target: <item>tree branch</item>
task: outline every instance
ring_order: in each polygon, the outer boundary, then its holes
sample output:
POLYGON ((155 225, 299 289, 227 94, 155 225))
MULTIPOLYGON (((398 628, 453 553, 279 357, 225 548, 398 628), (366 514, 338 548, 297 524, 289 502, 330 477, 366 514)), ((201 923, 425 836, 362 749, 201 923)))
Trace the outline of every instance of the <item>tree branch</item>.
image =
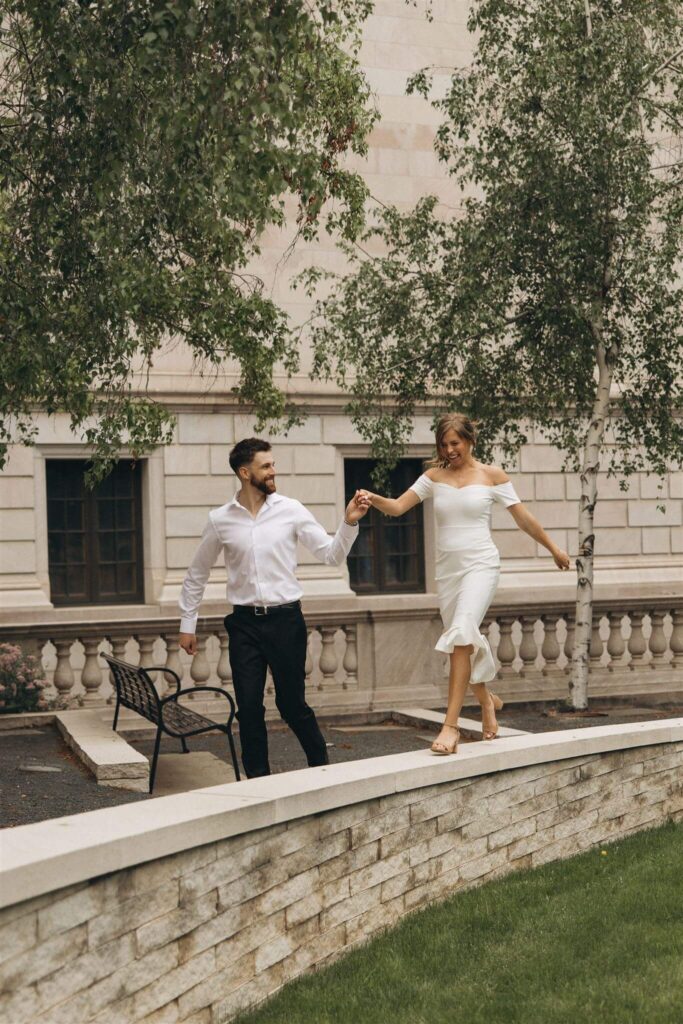
POLYGON ((590 4, 589 0, 584 0, 585 17, 586 21, 587 38, 591 40, 593 35, 592 16, 591 11, 590 4))

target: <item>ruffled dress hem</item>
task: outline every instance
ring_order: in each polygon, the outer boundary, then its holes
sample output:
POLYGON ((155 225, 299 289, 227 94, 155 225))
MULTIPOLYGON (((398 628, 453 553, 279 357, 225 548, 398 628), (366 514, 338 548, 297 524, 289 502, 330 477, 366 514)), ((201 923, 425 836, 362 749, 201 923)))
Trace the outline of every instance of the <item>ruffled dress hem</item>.
POLYGON ((450 654, 456 646, 463 646, 472 645, 474 649, 471 658, 471 670, 470 683, 485 683, 494 679, 496 674, 495 664, 488 640, 481 633, 473 619, 458 618, 448 629, 444 631, 435 645, 435 649, 443 653, 450 654))

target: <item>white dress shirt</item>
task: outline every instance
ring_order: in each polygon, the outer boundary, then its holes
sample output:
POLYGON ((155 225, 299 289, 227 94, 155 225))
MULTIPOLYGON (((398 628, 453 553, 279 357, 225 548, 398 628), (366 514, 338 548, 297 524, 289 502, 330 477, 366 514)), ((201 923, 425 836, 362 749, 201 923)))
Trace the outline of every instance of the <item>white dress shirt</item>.
POLYGON ((226 505, 211 511, 199 545, 184 581, 179 602, 181 613, 181 632, 194 634, 199 608, 210 573, 222 549, 227 572, 227 598, 231 605, 273 605, 289 603, 301 598, 303 591, 296 577, 297 557, 297 541, 301 542, 318 560, 328 565, 339 565, 345 560, 359 532, 358 525, 352 526, 342 521, 335 536, 331 537, 308 510, 297 500, 275 493, 267 496, 256 517, 240 504, 237 495, 226 505))

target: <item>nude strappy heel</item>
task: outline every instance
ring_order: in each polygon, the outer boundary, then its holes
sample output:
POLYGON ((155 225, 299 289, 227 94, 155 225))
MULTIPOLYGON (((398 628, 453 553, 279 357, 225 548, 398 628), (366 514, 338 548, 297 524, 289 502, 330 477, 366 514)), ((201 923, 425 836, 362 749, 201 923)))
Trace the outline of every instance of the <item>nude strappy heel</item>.
MULTIPOLYGON (((482 705, 482 735, 484 740, 491 740, 497 737, 498 733, 498 722, 495 723, 495 729, 486 727, 485 719, 485 709, 482 705)), ((491 702, 495 711, 500 711, 504 706, 503 700, 497 695, 489 691, 491 702)))
POLYGON ((459 730, 456 725, 446 722, 442 723, 447 727, 455 729, 456 734, 454 742, 450 746, 442 741, 434 741, 430 748, 432 753, 439 755, 447 755, 456 754, 460 737, 459 730))

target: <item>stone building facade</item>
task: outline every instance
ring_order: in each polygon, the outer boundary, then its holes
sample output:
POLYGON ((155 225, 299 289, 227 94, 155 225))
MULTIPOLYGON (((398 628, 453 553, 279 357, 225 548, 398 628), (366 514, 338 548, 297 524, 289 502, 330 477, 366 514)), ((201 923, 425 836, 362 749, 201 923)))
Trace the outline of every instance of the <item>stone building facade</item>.
MULTIPOLYGON (((178 417, 173 443, 143 459, 137 468, 139 513, 135 567, 137 586, 133 600, 108 592, 107 600, 55 601, 55 554, 48 542, 48 501, 51 497, 50 462, 85 459, 88 451, 71 432, 66 417, 37 416, 38 432, 35 448, 14 450, 0 481, 0 608, 5 624, 100 622, 174 617, 182 579, 210 510, 231 498, 236 486, 226 461, 233 441, 253 433, 253 421, 234 405, 231 370, 203 377, 180 346, 172 345, 155 364, 149 388, 178 417)), ((361 167, 374 197, 408 208, 424 193, 437 193, 447 208, 458 201, 431 147, 438 115, 421 97, 404 95, 407 75, 428 64, 448 68, 466 63, 471 49, 466 29, 467 4, 461 0, 433 0, 434 21, 426 21, 423 10, 396 0, 379 0, 366 27, 361 58, 382 114, 372 136, 369 155, 361 167)), ((683 577, 683 473, 677 472, 662 481, 643 475, 632 478, 624 492, 614 479, 601 479, 596 517, 596 595, 604 600, 680 594, 683 577)), ((351 462, 367 458, 368 450, 344 413, 344 397, 328 384, 309 381, 305 355, 300 374, 285 384, 292 398, 309 413, 305 424, 274 442, 279 491, 304 501, 328 530, 333 532, 342 515, 351 462)), ((385 610, 410 618, 415 609, 436 608, 434 577, 434 526, 427 505, 413 556, 416 586, 357 588, 346 568, 323 567, 302 550, 300 572, 309 606, 385 610)), ((523 500, 561 546, 576 554, 578 478, 562 471, 562 456, 535 433, 514 462, 506 465, 523 500)), ((571 602, 575 578, 557 572, 546 552, 517 530, 505 510, 497 508, 493 526, 504 563, 497 603, 571 602)), ((343 270, 342 258, 325 235, 283 259, 290 238, 286 232, 271 231, 265 238, 257 269, 272 294, 300 323, 309 308, 303 294, 291 289, 292 278, 310 263, 343 270)), ((417 420, 407 455, 412 461, 408 474, 431 452, 430 422, 425 418, 417 420)), ((207 589, 203 613, 217 615, 224 609, 224 571, 217 565, 207 589)))

